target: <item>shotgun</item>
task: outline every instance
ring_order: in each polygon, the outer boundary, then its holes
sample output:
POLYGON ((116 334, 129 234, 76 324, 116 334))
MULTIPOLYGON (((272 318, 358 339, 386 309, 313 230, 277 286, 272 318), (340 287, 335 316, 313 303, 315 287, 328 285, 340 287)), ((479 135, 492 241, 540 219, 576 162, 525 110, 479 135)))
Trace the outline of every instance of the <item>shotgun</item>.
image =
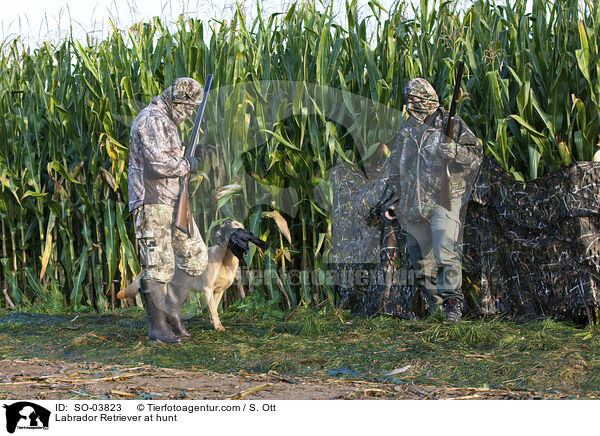
MULTIPOLYGON (((193 219, 190 206, 188 186, 190 175, 189 173, 180 179, 180 191, 176 207, 175 220, 174 225, 176 229, 186 233, 189 237, 193 236, 194 231, 192 223, 193 219)), ((192 129, 189 143, 185 152, 185 157, 190 157, 195 155, 198 135, 213 78, 213 74, 208 74, 205 85, 203 99, 198 109, 192 129)))
MULTIPOLYGON (((445 143, 451 142, 453 133, 457 102, 459 95, 461 81, 464 69, 464 61, 460 61, 458 64, 453 95, 450 107, 449 116, 445 130, 445 137, 441 140, 445 143)), ((450 182, 449 161, 444 158, 443 165, 443 170, 441 182, 440 197, 440 204, 449 211, 451 211, 451 189, 450 182)))

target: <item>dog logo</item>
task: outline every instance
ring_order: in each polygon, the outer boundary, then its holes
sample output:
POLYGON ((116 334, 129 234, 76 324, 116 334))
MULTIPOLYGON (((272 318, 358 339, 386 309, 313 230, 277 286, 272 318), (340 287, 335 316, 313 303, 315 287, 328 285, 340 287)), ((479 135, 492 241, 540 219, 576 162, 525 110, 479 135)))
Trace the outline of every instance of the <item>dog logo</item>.
POLYGON ((6 426, 8 433, 14 433, 17 428, 22 429, 48 429, 51 412, 43 407, 33 403, 23 401, 21 402, 17 402, 10 405, 2 405, 6 410, 6 426))

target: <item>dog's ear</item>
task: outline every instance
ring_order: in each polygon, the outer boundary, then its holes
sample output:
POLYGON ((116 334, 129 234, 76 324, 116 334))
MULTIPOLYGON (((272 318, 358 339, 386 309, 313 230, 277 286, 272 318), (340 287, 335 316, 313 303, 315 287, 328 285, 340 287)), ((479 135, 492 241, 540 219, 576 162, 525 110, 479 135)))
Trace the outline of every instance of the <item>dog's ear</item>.
POLYGON ((216 245, 222 245, 226 241, 229 231, 228 219, 220 219, 211 223, 211 224, 207 233, 211 242, 216 245))

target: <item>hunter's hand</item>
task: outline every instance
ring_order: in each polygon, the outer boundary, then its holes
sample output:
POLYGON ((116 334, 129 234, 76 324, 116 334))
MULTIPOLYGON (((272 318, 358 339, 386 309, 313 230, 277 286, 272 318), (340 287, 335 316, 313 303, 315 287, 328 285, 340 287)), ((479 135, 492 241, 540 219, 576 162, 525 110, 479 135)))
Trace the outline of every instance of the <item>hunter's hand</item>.
POLYGON ((198 170, 199 163, 197 158, 193 156, 187 156, 189 157, 185 157, 185 158, 188 162, 190 166, 190 173, 196 173, 198 170))
POLYGON ((384 215, 386 219, 392 221, 397 219, 394 206, 391 207, 385 211, 384 215))
POLYGON ((456 155, 456 144, 454 141, 450 140, 449 142, 445 143, 446 142, 441 142, 438 144, 438 148, 440 152, 444 159, 448 160, 452 160, 455 159, 456 155))

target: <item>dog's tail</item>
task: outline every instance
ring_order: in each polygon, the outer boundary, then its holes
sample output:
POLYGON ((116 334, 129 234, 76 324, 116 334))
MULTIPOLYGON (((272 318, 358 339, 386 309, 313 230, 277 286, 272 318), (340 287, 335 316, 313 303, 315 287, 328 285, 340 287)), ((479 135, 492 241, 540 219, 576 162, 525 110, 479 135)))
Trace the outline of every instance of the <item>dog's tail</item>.
POLYGON ((249 249, 249 242, 253 243, 263 250, 268 248, 269 244, 266 242, 260 239, 246 229, 241 228, 239 229, 235 229, 230 235, 227 248, 244 264, 244 257, 249 249))
POLYGON ((141 272, 135 279, 134 281, 129 284, 126 288, 122 290, 117 293, 117 298, 120 299, 135 298, 139 290, 140 286, 141 276, 141 272))

